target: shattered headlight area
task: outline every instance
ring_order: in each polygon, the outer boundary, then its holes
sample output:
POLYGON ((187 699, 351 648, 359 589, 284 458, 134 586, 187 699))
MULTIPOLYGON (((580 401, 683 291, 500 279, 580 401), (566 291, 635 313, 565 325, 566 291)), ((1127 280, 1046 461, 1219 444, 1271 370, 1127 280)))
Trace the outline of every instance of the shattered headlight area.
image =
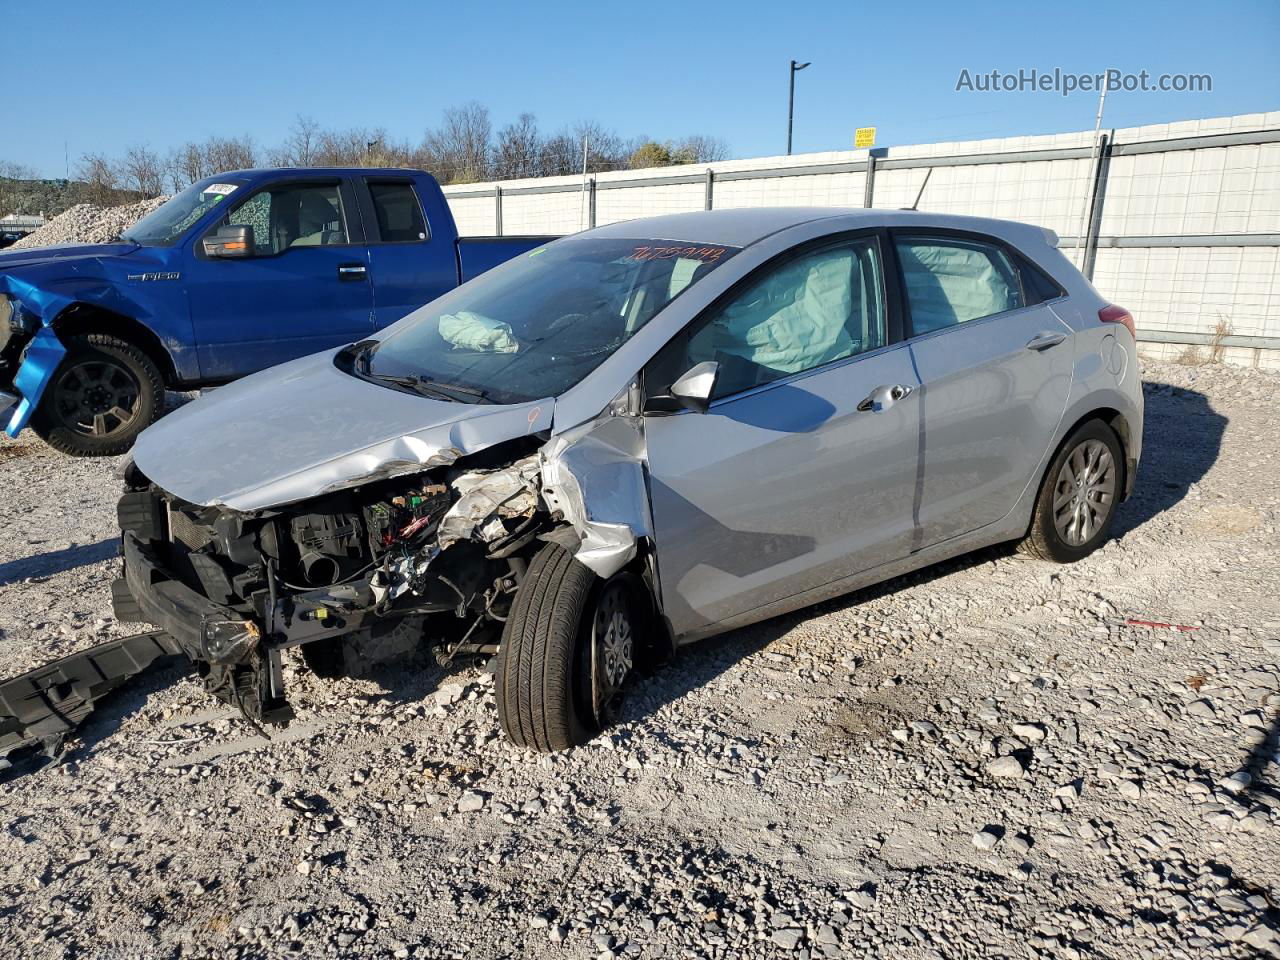
POLYGON ((184 503, 129 469, 118 509, 126 571, 114 590, 118 619, 154 622, 172 635, 195 664, 208 691, 238 708, 253 723, 285 723, 292 717, 282 684, 281 651, 298 645, 317 673, 356 672, 361 659, 383 653, 390 636, 409 653, 425 640, 443 661, 462 654, 492 654, 535 541, 550 532, 556 520, 542 494, 540 457, 526 444, 518 459, 496 467, 473 462, 340 491, 274 510, 246 513, 184 503))

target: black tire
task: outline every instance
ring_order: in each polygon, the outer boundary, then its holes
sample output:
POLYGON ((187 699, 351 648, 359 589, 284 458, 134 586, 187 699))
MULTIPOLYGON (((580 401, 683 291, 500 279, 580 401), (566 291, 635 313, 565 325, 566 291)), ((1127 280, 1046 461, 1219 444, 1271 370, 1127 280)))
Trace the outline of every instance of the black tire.
POLYGON ((616 702, 593 706, 593 624, 601 604, 619 596, 630 639, 627 663, 616 685, 619 689, 632 668, 636 620, 627 585, 620 577, 604 583, 560 545, 552 543, 543 547, 530 564, 505 625, 497 659, 495 679, 499 722, 506 734, 516 745, 544 752, 563 750, 587 742, 607 724, 616 702))
POLYGON ((1089 420, 1081 425, 1064 440, 1045 473, 1037 498, 1030 529, 1018 546, 1021 551, 1037 558, 1058 563, 1071 563, 1083 559, 1107 541, 1115 512, 1124 489, 1126 466, 1120 441, 1114 431, 1101 420, 1089 420), (1109 482, 1074 487, 1072 479, 1064 479, 1064 468, 1073 473, 1076 469, 1066 467, 1069 461, 1087 466, 1089 452, 1104 449, 1109 458, 1109 482))
POLYGON ((67 352, 33 415, 31 424, 36 433, 54 449, 76 457, 111 456, 129 451, 140 432, 160 417, 164 403, 164 378, 154 361, 136 345, 107 334, 78 334, 63 338, 67 352))

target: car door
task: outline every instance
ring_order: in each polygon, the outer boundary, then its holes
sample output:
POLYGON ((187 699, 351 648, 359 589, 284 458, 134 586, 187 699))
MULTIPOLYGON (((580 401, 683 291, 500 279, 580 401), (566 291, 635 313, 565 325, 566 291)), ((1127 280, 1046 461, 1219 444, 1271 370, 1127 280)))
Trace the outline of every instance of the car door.
POLYGON ((454 288, 458 281, 457 256, 452 237, 433 238, 415 185, 411 178, 384 176, 362 177, 360 191, 369 243, 371 277, 373 286, 375 327, 381 329, 454 288))
POLYGON ((1073 369, 1071 330, 1048 305, 1061 292, 1053 281, 1000 241, 980 235, 894 231, 894 246, 903 282, 911 354, 921 382, 917 404, 923 427, 922 485, 917 509, 918 549, 979 528, 1005 517, 1034 476, 1066 407, 1073 369))
POLYGON ((918 434, 912 388, 915 382, 908 348, 890 339, 891 291, 885 287, 881 235, 857 235, 808 248, 761 268, 666 346, 644 372, 646 395, 657 395, 694 364, 713 359, 720 368, 708 411, 646 415, 645 426, 652 511, 664 610, 678 636, 816 588, 906 554, 910 549, 918 434))
POLYGON ((374 329, 366 247, 354 195, 345 180, 276 181, 250 194, 207 230, 204 237, 225 225, 249 224, 253 233, 253 256, 230 259, 207 257, 198 238, 187 269, 187 289, 202 378, 209 380, 231 379, 300 356, 368 337, 374 329))

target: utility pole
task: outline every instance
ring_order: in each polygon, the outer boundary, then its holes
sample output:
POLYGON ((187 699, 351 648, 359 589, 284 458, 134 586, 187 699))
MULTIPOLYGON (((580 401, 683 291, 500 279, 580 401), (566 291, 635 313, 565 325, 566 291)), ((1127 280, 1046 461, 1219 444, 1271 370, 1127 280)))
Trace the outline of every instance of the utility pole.
POLYGON ((793 58, 790 62, 789 81, 789 100, 786 155, 790 155, 792 151, 792 137, 794 108, 795 74, 811 65, 811 62, 798 63, 793 58))

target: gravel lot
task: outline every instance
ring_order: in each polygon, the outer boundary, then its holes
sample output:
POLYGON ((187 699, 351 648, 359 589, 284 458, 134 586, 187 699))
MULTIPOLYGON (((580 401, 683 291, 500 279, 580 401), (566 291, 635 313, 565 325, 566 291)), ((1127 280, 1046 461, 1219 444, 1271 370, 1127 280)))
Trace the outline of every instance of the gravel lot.
MULTIPOLYGON (((1280 957, 1280 376, 1233 368, 1148 364, 1146 451, 1137 493, 1118 516, 1119 539, 1080 564, 1060 568, 995 549, 697 646, 637 688, 620 727, 588 746, 553 758, 521 753, 499 737, 490 678, 477 666, 444 673, 432 666, 322 684, 292 661, 291 694, 300 719, 267 743, 172 664, 105 703, 60 763, 0 785, 0 955, 7 957, 895 957, 1280 957)), ((29 438, 1 444, 0 676, 126 632, 110 618, 109 585, 115 567, 113 462, 64 459, 29 438)))

